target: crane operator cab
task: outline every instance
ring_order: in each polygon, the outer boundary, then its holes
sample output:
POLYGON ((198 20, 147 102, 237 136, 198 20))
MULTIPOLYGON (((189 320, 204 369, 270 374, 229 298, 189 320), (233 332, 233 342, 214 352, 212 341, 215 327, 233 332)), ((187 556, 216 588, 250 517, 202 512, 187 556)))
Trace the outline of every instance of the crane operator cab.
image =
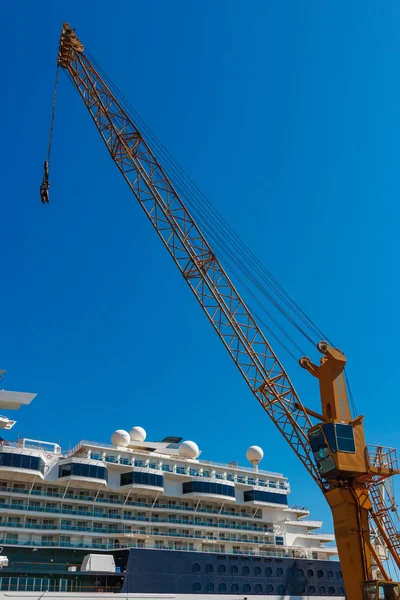
POLYGON ((348 478, 356 477, 369 471, 366 460, 364 435, 361 417, 349 423, 337 422, 334 421, 317 425, 309 430, 308 436, 319 474, 326 479, 337 478, 341 476, 348 478))
POLYGON ((393 582, 372 581, 364 584, 364 600, 400 600, 400 584, 393 582))

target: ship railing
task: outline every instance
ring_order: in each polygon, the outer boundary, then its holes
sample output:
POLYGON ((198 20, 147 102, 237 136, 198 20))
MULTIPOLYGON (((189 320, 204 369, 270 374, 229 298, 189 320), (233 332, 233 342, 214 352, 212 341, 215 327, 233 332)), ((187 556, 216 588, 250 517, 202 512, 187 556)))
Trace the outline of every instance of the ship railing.
MULTIPOLYGON (((31 490, 16 488, 9 488, 4 486, 0 486, 0 492, 5 492, 33 496, 51 497, 58 498, 65 500, 77 500, 83 502, 113 504, 128 507, 142 507, 155 509, 178 510, 194 513, 201 513, 235 517, 240 518, 262 519, 262 515, 259 513, 245 515, 229 510, 202 508, 204 507, 194 507, 182 505, 167 504, 153 503, 137 502, 129 500, 125 501, 98 497, 78 496, 72 494, 51 492, 43 490, 31 490)), ((302 510, 307 510, 303 508, 302 510)))
MULTIPOLYGON (((54 524, 41 524, 13 522, 2 523, 1 524, 2 529, 12 528, 44 531, 70 531, 80 533, 102 533, 107 534, 144 536, 177 537, 196 539, 205 539, 227 541, 236 541, 246 543, 260 543, 257 538, 253 537, 244 538, 244 536, 240 537, 224 534, 217 536, 210 534, 183 533, 166 531, 143 531, 129 527, 112 527, 106 528, 78 526, 54 524)), ((273 544, 273 541, 264 538, 261 543, 266 544, 273 544)))
MULTIPOLYGON (((214 466, 231 470, 248 472, 253 474, 256 476, 260 474, 283 479, 286 480, 282 473, 259 469, 256 473, 253 468, 245 466, 241 466, 235 463, 223 463, 201 459, 200 464, 204 464, 214 466)), ((116 451, 116 447, 110 444, 95 442, 87 440, 80 440, 72 449, 67 452, 67 457, 79 451, 83 447, 90 447, 110 449, 116 451)), ((140 449, 135 448, 134 451, 140 453, 140 449)))
MULTIPOLYGON (((196 548, 189 544, 178 543, 174 546, 171 544, 165 545, 158 543, 145 545, 135 540, 116 543, 107 543, 91 544, 80 542, 38 542, 29 540, 14 540, 7 538, 0 539, 0 544, 7 546, 13 546, 57 548, 57 547, 96 550, 116 550, 134 548, 143 548, 155 550, 187 551, 196 552, 222 554, 220 553, 250 556, 257 556, 283 558, 289 558, 312 559, 315 551, 308 550, 303 548, 297 548, 283 547, 278 550, 233 550, 221 549, 221 544, 216 544, 206 548, 196 548)), ((324 555, 324 549, 321 549, 321 555, 324 555)))
MULTIPOLYGON (((248 526, 244 526, 224 524, 212 524, 205 522, 189 522, 181 520, 163 519, 165 520, 152 519, 148 519, 137 517, 127 517, 123 520, 128 520, 134 522, 145 522, 163 525, 176 524, 187 526, 204 527, 208 527, 214 529, 222 529, 244 531, 252 531, 266 535, 275 533, 273 528, 255 528, 248 526)), ((8 522, 0 520, 0 527, 12 527, 34 529, 46 529, 53 530, 57 529, 75 531, 89 531, 109 533, 118 532, 126 532, 130 531, 129 526, 124 525, 124 529, 108 527, 108 528, 89 527, 60 524, 23 523, 10 520, 8 522)), ((89 515, 96 518, 105 518, 101 515, 89 515)), ((65 512, 63 514, 69 515, 71 513, 65 512)))

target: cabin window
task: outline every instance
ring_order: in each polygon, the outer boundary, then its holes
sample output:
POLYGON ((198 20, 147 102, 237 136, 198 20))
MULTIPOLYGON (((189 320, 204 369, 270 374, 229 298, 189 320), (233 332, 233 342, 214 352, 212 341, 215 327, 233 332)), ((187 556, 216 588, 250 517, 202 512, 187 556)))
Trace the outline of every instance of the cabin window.
POLYGON ((352 425, 340 424, 335 425, 336 432, 337 446, 339 451, 346 452, 355 453, 355 448, 354 431, 352 425))

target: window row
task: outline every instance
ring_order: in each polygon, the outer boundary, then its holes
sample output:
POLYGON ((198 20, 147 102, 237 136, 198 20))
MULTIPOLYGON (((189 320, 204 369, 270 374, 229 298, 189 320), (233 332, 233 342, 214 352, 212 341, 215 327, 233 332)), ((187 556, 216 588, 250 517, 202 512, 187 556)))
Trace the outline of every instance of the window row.
POLYGON ((232 497, 236 496, 235 495, 235 487, 223 484, 210 482, 190 481, 182 484, 182 490, 183 494, 194 493, 202 493, 220 495, 232 497))
MULTIPOLYGON (((224 582, 217 585, 215 585, 211 582, 207 582, 204 586, 199 582, 194 582, 192 585, 192 591, 196 593, 202 592, 211 593, 216 591, 219 593, 232 593, 236 594, 242 592, 246 594, 254 593, 259 594, 265 593, 270 594, 276 593, 281 594, 287 593, 292 594, 296 593, 301 594, 306 593, 306 587, 302 585, 298 586, 291 584, 285 586, 279 583, 276 587, 270 583, 265 586, 259 584, 251 585, 247 583, 240 586, 236 583, 231 583, 229 591, 227 586, 224 582)), ((330 595, 338 593, 344 595, 344 589, 341 585, 336 591, 336 588, 332 586, 326 587, 321 585, 318 589, 318 595, 324 595, 328 592, 330 595)), ((307 590, 308 595, 313 595, 317 593, 316 586, 310 585, 307 590)))
POLYGON ((274 503, 288 505, 288 500, 287 495, 282 494, 278 494, 271 492, 255 490, 244 491, 244 502, 254 501, 274 503))
MULTIPOLYGON (((280 577, 284 576, 284 568, 279 567, 274 570, 269 566, 264 569, 258 566, 251 568, 247 565, 244 565, 240 570, 241 575, 248 575, 251 573, 255 576, 261 576, 263 575, 269 577, 273 576, 280 577)), ((285 570, 285 576, 288 578, 297 577, 302 578, 306 576, 304 569, 296 569, 290 568, 285 570)), ((327 577, 329 579, 333 579, 334 575, 333 571, 330 568, 325 575, 323 569, 318 569, 316 574, 319 579, 327 577)), ((219 564, 216 570, 219 575, 227 574, 228 570, 224 564, 219 564)), ((198 573, 203 569, 199 563, 193 563, 191 569, 193 573, 198 573)), ((214 566, 211 564, 206 564, 204 568, 205 574, 210 574, 214 572, 214 566)), ((235 575, 239 573, 239 567, 236 565, 232 565, 229 569, 230 574, 235 575)), ((307 569, 307 577, 310 579, 314 578, 315 574, 313 569, 307 569)), ((336 579, 342 579, 342 572, 338 569, 336 572, 336 579)))
POLYGON ((100 479, 108 481, 108 475, 107 470, 105 467, 81 463, 67 463, 69 464, 59 465, 59 478, 74 476, 93 478, 100 479))
POLYGON ((0 452, 0 466, 34 470, 40 472, 44 475, 45 463, 41 458, 34 456, 14 453, 0 452))
POLYGON ((162 475, 158 475, 146 472, 129 471, 129 472, 121 474, 120 479, 120 485, 123 486, 133 484, 139 484, 152 486, 159 487, 163 487, 164 483, 164 479, 162 475))

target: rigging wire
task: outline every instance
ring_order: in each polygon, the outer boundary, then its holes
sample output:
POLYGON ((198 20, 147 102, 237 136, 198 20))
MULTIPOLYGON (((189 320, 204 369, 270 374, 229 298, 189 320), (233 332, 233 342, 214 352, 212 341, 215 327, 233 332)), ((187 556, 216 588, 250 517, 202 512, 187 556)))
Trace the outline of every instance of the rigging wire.
POLYGON ((351 408, 351 409, 353 413, 353 417, 357 416, 358 414, 357 410, 349 380, 347 373, 347 369, 345 367, 344 372, 344 376, 346 385, 348 392, 351 408))
MULTIPOLYGON (((310 329, 314 336, 322 337, 330 343, 328 338, 311 320, 264 266, 261 262, 235 232, 204 195, 154 134, 137 112, 92 56, 87 53, 93 63, 101 73, 107 84, 113 91, 118 98, 122 106, 134 115, 134 120, 139 122, 141 126, 155 145, 150 144, 153 150, 156 147, 177 179, 176 187, 184 190, 187 200, 194 212, 197 212, 198 219, 202 219, 204 230, 210 231, 213 222, 218 231, 222 228, 225 232, 226 239, 217 233, 217 242, 226 247, 227 242, 235 243, 235 249, 243 258, 272 289, 275 293, 306 326, 310 329), (203 212, 200 211, 203 204, 203 212)), ((281 305, 278 310, 305 336, 308 341, 314 345, 315 341, 291 316, 281 305)), ((258 281, 257 288, 277 307, 276 301, 272 299, 271 294, 267 292, 264 286, 258 281)), ((244 264, 236 263, 242 271, 244 264)))
POLYGON ((59 79, 59 66, 57 63, 56 71, 55 82, 53 94, 53 100, 52 105, 50 125, 48 143, 46 159, 44 163, 44 170, 42 182, 40 188, 40 194, 41 200, 43 204, 47 204, 49 201, 49 192, 50 184, 49 179, 50 165, 52 144, 56 104, 58 83, 59 79))

